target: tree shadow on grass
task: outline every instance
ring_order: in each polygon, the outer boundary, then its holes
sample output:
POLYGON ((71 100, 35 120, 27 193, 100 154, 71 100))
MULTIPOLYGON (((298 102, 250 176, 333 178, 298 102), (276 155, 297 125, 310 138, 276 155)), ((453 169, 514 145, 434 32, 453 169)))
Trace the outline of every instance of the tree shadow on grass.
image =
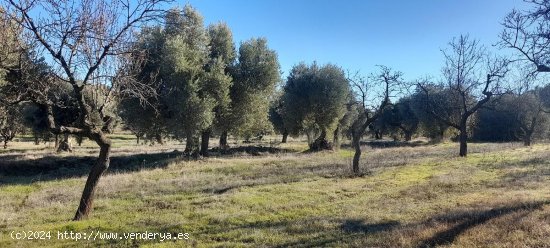
MULTIPOLYGON (((392 230, 399 227, 400 223, 396 221, 391 221, 375 223, 366 223, 362 220, 354 219, 344 219, 325 217, 308 217, 302 218, 281 220, 267 221, 263 220, 235 225, 228 224, 223 221, 215 220, 209 223, 210 227, 205 229, 200 235, 205 235, 214 240, 232 243, 246 243, 248 238, 232 235, 229 233, 250 233, 246 230, 254 230, 271 231, 283 235, 283 239, 270 244, 268 243, 262 245, 266 247, 333 247, 337 245, 359 239, 367 235, 371 235, 392 230), (337 224, 335 229, 331 224, 329 228, 326 223, 332 223, 337 224)), ((256 242, 252 239, 251 242, 256 242)))
MULTIPOLYGON (((336 229, 331 230, 328 232, 319 232, 319 235, 315 235, 316 230, 306 230, 306 233, 310 234, 317 237, 313 239, 312 238, 300 239, 296 241, 288 242, 275 247, 316 247, 337 246, 338 244, 345 243, 358 239, 360 239, 366 235, 372 235, 374 234, 392 230, 400 226, 400 223, 396 221, 391 221, 376 223, 366 223, 362 220, 354 219, 349 219, 341 221, 340 230, 336 229)), ((296 231, 288 233, 290 235, 295 234, 296 231)), ((311 229, 306 226, 305 229, 311 229)))
MULTIPOLYGON (((397 141, 377 140, 374 140, 370 141, 361 141, 361 146, 368 146, 372 148, 390 148, 409 147, 417 147, 421 146, 434 145, 430 143, 423 141, 397 141)), ((342 143, 341 148, 352 148, 350 144, 343 144, 342 143)))
MULTIPOLYGON (((24 155, 11 155, 0 156, 0 185, 5 184, 29 184, 38 181, 45 181, 86 176, 89 172, 91 167, 97 160, 97 156, 46 156, 34 159, 24 158, 24 155)), ((172 162, 197 159, 187 157, 181 152, 175 150, 171 152, 161 152, 140 154, 124 155, 115 155, 111 156, 110 166, 106 173, 115 173, 134 172, 146 169, 165 168, 172 162)), ((276 148, 274 147, 248 146, 246 147, 236 147, 221 151, 214 149, 211 153, 211 157, 222 157, 240 155, 247 155, 258 156, 268 154, 287 153, 293 150, 276 148)))
POLYGON ((537 209, 541 209, 545 205, 550 204, 550 201, 540 201, 538 202, 514 204, 514 205, 501 207, 483 211, 472 211, 446 214, 432 218, 431 221, 441 222, 456 223, 452 228, 439 232, 432 236, 432 237, 422 241, 417 247, 434 247, 453 243, 458 236, 470 229, 483 224, 493 219, 517 212, 524 211, 530 212, 537 209))
POLYGON ((420 241, 415 247, 434 247, 451 244, 456 240, 456 238, 470 229, 488 222, 493 219, 516 213, 522 213, 526 215, 535 210, 542 209, 545 205, 550 204, 550 201, 538 201, 534 202, 525 202, 484 210, 464 211, 452 212, 436 216, 426 220, 408 224, 404 224, 394 220, 376 223, 367 223, 362 220, 356 219, 349 219, 341 221, 340 230, 331 228, 323 228, 322 224, 316 225, 297 220, 292 222, 274 223, 271 225, 264 224, 260 225, 250 225, 250 228, 268 229, 271 228, 284 232, 289 236, 296 235, 302 235, 308 237, 290 241, 276 246, 277 247, 313 247, 336 246, 340 244, 349 244, 382 247, 395 247, 399 245, 388 243, 386 239, 401 232, 410 233, 420 232, 436 223, 445 223, 454 224, 451 228, 438 232, 430 238, 420 241), (371 235, 379 236, 373 240, 368 237, 371 235), (297 229, 291 227, 300 224, 301 228, 297 229))
MULTIPOLYGON (((247 175, 239 175, 245 181, 235 181, 225 182, 222 184, 210 185, 202 190, 203 193, 212 194, 224 194, 240 188, 293 183, 299 182, 307 178, 319 177, 326 178, 345 178, 349 177, 345 169, 348 165, 336 163, 326 163, 310 165, 286 166, 282 167, 275 165, 270 166, 266 163, 260 166, 247 170, 247 175)), ((222 173, 226 175, 231 174, 237 175, 244 172, 238 171, 215 171, 212 173, 222 173)))
MULTIPOLYGON (((23 159, 15 157, 3 157, 0 161, 0 184, 29 184, 38 181, 45 181, 84 176, 88 174, 91 167, 98 158, 94 156, 46 156, 35 159, 23 159)), ((107 173, 131 172, 146 169, 162 168, 174 161, 181 159, 181 153, 177 152, 163 152, 159 153, 138 154, 130 155, 118 155, 112 156, 110 166, 107 173)))
POLYGON ((486 185, 492 188, 520 188, 539 187, 539 185, 543 184, 550 179, 550 155, 544 155, 523 160, 501 163, 490 163, 485 167, 488 168, 501 170, 505 171, 498 180, 485 182, 486 185))
POLYGON ((379 223, 369 224, 365 224, 364 221, 360 220, 352 219, 354 220, 347 220, 341 225, 341 229, 345 232, 352 233, 373 233, 385 231, 390 230, 400 225, 400 222, 396 221, 390 221, 379 223))
POLYGON ((237 147, 232 147, 225 149, 221 149, 216 147, 209 150, 210 156, 216 157, 221 156, 231 156, 246 155, 259 156, 269 154, 275 154, 290 153, 295 152, 294 150, 268 146, 241 146, 237 147))
MULTIPOLYGON (((2 149, 0 149, 0 156, 2 156, 2 154, 10 154, 5 156, 13 155, 13 153, 24 153, 29 151, 29 149, 13 148, 9 148, 8 150, 2 149)), ((50 147, 39 147, 31 149, 33 151, 47 151, 53 149, 50 147)))

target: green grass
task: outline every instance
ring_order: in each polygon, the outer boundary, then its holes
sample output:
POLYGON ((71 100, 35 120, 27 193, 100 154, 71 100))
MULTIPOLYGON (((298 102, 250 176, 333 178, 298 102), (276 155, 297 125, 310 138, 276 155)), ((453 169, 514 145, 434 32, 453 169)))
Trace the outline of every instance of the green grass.
MULTIPOLYGON (((50 177, 22 176, 0 186, 0 247, 73 247, 105 245, 120 247, 193 247, 320 247, 408 247, 431 246, 466 247, 543 247, 550 244, 550 144, 540 144, 528 149, 516 144, 471 144, 468 158, 456 158, 457 145, 452 143, 419 146, 371 149, 366 147, 361 161, 365 176, 351 178, 349 168, 353 152, 344 148, 334 152, 302 153, 307 147, 303 142, 296 141, 280 146, 296 152, 256 156, 244 155, 212 158, 196 161, 172 161, 165 166, 105 174, 100 183, 94 208, 89 220, 71 222, 86 177, 79 176, 55 179, 50 177), (189 233, 191 239, 178 241, 110 240, 81 241, 61 240, 34 240, 16 241, 8 237, 11 231, 50 231, 57 235, 57 231, 152 232, 189 233)), ((122 137, 116 141, 122 154, 130 153, 131 140, 122 137)), ((137 147, 140 154, 156 148, 137 147)))

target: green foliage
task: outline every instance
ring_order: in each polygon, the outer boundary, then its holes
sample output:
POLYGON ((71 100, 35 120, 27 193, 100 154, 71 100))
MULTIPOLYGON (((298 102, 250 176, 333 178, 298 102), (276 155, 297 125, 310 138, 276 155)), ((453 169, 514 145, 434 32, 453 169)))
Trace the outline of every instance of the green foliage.
POLYGON ((432 85, 426 88, 428 92, 427 94, 419 89, 410 97, 411 108, 415 116, 417 116, 420 123, 420 127, 422 134, 433 140, 438 141, 444 138, 448 137, 448 130, 450 126, 444 121, 441 119, 449 120, 457 123, 460 119, 460 106, 455 94, 450 93, 448 90, 438 86, 432 85))
POLYGON ((263 38, 247 40, 240 45, 237 64, 231 70, 234 81, 230 91, 231 102, 230 109, 230 115, 231 131, 236 135, 248 139, 255 135, 260 135, 266 133, 271 132, 272 128, 268 118, 268 114, 270 98, 278 82, 280 82, 280 67, 276 52, 267 46, 267 40, 263 38))
POLYGON ((210 40, 210 58, 213 60, 221 60, 224 65, 228 66, 232 65, 235 61, 236 55, 236 50, 235 45, 233 41, 233 36, 231 31, 228 26, 224 23, 219 23, 212 25, 208 26, 207 31, 208 36, 210 40))
POLYGON ((385 108, 378 119, 370 126, 371 132, 380 139, 382 135, 389 135, 394 139, 404 138, 405 141, 410 141, 417 132, 420 124, 420 121, 416 115, 413 106, 413 100, 411 96, 400 98, 397 103, 389 105, 385 108))
POLYGON ((356 104, 356 101, 352 92, 351 91, 348 95, 348 101, 347 101, 345 114, 339 119, 336 130, 334 130, 335 134, 334 135, 335 139, 337 139, 342 135, 343 135, 349 138, 351 135, 352 130, 351 129, 353 121, 357 119, 360 114, 359 106, 356 104))
MULTIPOLYGON (((163 49, 163 59, 161 67, 167 94, 163 97, 167 103, 168 110, 172 115, 167 124, 170 128, 168 129, 176 138, 196 139, 196 137, 201 130, 208 127, 212 123, 213 117, 212 109, 215 107, 215 101, 207 91, 205 87, 207 82, 204 66, 207 62, 208 51, 207 50, 207 38, 205 30, 203 27, 202 18, 196 11, 187 5, 182 15, 178 20, 179 29, 182 33, 170 33, 167 26, 167 39, 163 49)), ((196 150, 196 147, 189 147, 188 149, 196 150)))
MULTIPOLYGON (((169 134, 176 138, 196 141, 199 133, 217 123, 221 123, 220 116, 227 115, 230 101, 229 94, 229 88, 232 83, 232 79, 228 74, 228 66, 232 65, 235 57, 235 49, 233 44, 231 30, 224 24, 216 24, 204 29, 202 16, 188 4, 183 10, 175 9, 170 9, 165 17, 165 27, 144 28, 139 37, 137 45, 144 53, 135 55, 134 61, 139 72, 136 80, 148 85, 156 90, 158 96, 149 98, 146 103, 137 98, 130 98, 122 101, 120 114, 126 123, 126 127, 134 132, 138 137, 145 136, 150 139, 156 139, 169 134)), ((189 149, 196 150, 196 142, 188 143, 189 149)))
POLYGON ((21 108, 18 106, 0 106, 0 142, 4 142, 4 148, 7 148, 7 144, 14 139, 16 135, 21 133, 24 129, 23 122, 23 117, 21 113, 21 108))
POLYGON ((165 41, 165 35, 163 29, 159 26, 143 28, 137 37, 137 41, 135 45, 140 53, 134 54, 131 61, 133 68, 137 71, 135 80, 142 84, 152 88, 156 91, 157 97, 152 96, 148 97, 144 101, 136 96, 129 95, 122 98, 119 104, 119 112, 118 114, 124 123, 125 128, 129 130, 139 138, 145 138, 151 141, 154 139, 161 140, 163 136, 167 136, 166 124, 166 103, 161 100, 163 77, 161 73, 161 63, 163 59, 163 49, 165 41))
POLYGON ((398 127, 403 133, 405 137, 405 140, 409 140, 416 133, 419 126, 420 122, 413 109, 412 103, 412 99, 409 97, 404 97, 399 100, 394 106, 394 113, 396 116, 395 120, 398 127))
MULTIPOLYGON (((38 92, 48 101, 58 103, 52 108, 54 115, 54 119, 58 125, 66 126, 76 123, 79 117, 78 108, 73 94, 72 87, 67 83, 61 80, 57 80, 51 76, 51 69, 47 64, 43 58, 37 58, 35 53, 20 45, 13 53, 17 53, 17 61, 6 68, 6 72, 1 79, 4 83, 0 89, 0 97, 5 109, 4 124, 12 127, 4 127, 3 132, 7 138, 9 133, 16 133, 22 131, 24 127, 31 129, 37 141, 41 138, 48 140, 50 136, 46 109, 32 101, 28 101, 18 102, 26 97, 34 95, 38 92)), ((90 102, 93 102, 94 98, 88 91, 84 91, 85 95, 90 102)))
POLYGON ((233 41, 232 32, 226 24, 222 23, 217 23, 219 24, 211 25, 207 28, 207 32, 209 39, 209 46, 210 50, 209 55, 209 61, 207 65, 207 82, 206 87, 207 91, 216 101, 214 122, 213 124, 214 130, 219 131, 227 130, 227 125, 224 120, 229 114, 229 109, 231 100, 230 95, 230 89, 233 83, 233 79, 229 73, 229 68, 234 65, 236 54, 235 46, 233 41))
POLYGON ((283 109, 282 92, 279 91, 275 94, 275 98, 270 105, 269 112, 269 119, 271 123, 273 126, 275 132, 281 134, 288 132, 285 127, 282 113, 283 109))
POLYGON ((20 58, 21 45, 20 38, 17 32, 19 31, 16 27, 15 23, 10 19, 5 11, 0 7, 0 30, 3 30, 0 34, 0 44, 2 44, 0 47, 0 88, 6 84, 5 77, 9 72, 11 68, 15 68, 18 65, 20 58))
POLYGON ((339 122, 347 111, 346 106, 349 100, 350 87, 342 69, 334 65, 328 64, 323 66, 319 66, 315 63, 308 65, 302 63, 293 67, 284 87, 284 94, 282 97, 284 126, 288 129, 290 133, 295 135, 306 132, 309 130, 319 130, 321 133, 334 130, 339 122))
POLYGON ((545 92, 539 88, 533 91, 529 91, 519 95, 512 93, 507 94, 492 101, 487 108, 480 110, 474 133, 474 138, 483 141, 512 141, 537 139, 544 138, 550 130, 550 117, 548 113, 545 113, 544 98, 545 92))
POLYGON ((393 105, 389 104, 382 111, 379 117, 369 126, 370 132, 372 132, 376 139, 381 139, 385 135, 391 135, 395 138, 397 137, 398 129, 397 115, 395 112, 393 105))
POLYGON ((22 107, 22 112, 23 122, 25 126, 31 130, 33 134, 37 141, 41 139, 47 140, 50 135, 47 120, 46 112, 41 110, 40 107, 35 104, 24 104, 22 107))

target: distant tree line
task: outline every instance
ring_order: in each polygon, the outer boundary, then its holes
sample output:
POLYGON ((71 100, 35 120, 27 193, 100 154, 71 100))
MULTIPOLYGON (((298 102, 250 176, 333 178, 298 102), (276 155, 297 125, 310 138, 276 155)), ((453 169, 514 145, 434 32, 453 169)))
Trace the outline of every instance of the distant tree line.
POLYGON ((529 147, 535 140, 548 138, 550 131, 550 84, 545 84, 540 73, 548 72, 549 50, 548 28, 550 4, 545 1, 532 1, 536 8, 530 12, 511 12, 505 19, 500 46, 518 51, 517 58, 506 58, 492 54, 476 40, 464 34, 452 39, 442 54, 445 60, 439 80, 429 77, 412 81, 403 80, 403 73, 386 66, 380 66, 368 76, 346 70, 334 64, 298 63, 291 70, 286 79, 282 79, 277 53, 269 47, 266 38, 252 38, 235 45, 230 28, 224 22, 205 26, 202 16, 191 6, 162 10, 163 0, 140 0, 129 5, 119 1, 25 1, 7 0, 0 9, 2 31, 0 38, 0 138, 5 149, 18 134, 31 134, 36 142, 55 140, 57 151, 70 151, 69 137, 74 136, 80 144, 84 138, 94 142, 101 148, 97 162, 91 169, 74 220, 85 218, 91 210, 97 183, 109 166, 112 143, 109 134, 118 126, 134 134, 140 144, 146 142, 162 144, 168 139, 185 142, 185 155, 194 158, 208 156, 211 138, 218 139, 217 148, 228 149, 228 136, 247 141, 269 134, 280 133, 284 144, 289 137, 306 136, 311 151, 338 149, 345 138, 355 151, 351 169, 356 175, 360 174, 361 142, 366 137, 410 141, 417 137, 425 137, 434 142, 449 139, 459 141, 458 156, 468 156, 467 143, 472 140, 498 142, 521 141, 529 147), (524 77, 512 79, 510 73, 516 69, 526 73, 524 77), (38 19, 32 13, 41 11, 48 14, 38 19))

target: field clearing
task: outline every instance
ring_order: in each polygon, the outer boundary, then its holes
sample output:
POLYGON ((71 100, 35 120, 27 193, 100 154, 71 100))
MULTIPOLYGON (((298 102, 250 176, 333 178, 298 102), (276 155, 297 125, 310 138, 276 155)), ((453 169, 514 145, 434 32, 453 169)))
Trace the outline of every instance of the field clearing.
POLYGON ((114 136, 113 164, 100 182, 93 211, 89 219, 77 222, 70 221, 75 211, 90 163, 97 152, 92 144, 86 143, 73 153, 58 155, 45 145, 35 146, 27 142, 15 142, 9 150, 0 152, 0 247, 75 247, 105 245, 117 247, 353 247, 548 247, 550 243, 550 144, 538 144, 527 148, 518 143, 471 143, 468 158, 456 157, 458 143, 444 143, 436 145, 420 144, 413 146, 365 148, 362 164, 365 175, 355 178, 350 176, 352 151, 345 148, 333 152, 305 153, 306 145, 303 141, 295 140, 287 144, 275 144, 270 137, 263 146, 223 155, 214 153, 212 157, 196 161, 184 160, 179 154, 183 147, 175 143, 162 146, 137 146, 129 135, 114 136), (57 240, 57 231, 92 232, 150 232, 189 233, 189 239, 176 241, 114 240, 57 240), (8 237, 11 231, 52 231, 52 239, 15 241, 8 237), (21 168, 32 168, 21 172, 21 168))

